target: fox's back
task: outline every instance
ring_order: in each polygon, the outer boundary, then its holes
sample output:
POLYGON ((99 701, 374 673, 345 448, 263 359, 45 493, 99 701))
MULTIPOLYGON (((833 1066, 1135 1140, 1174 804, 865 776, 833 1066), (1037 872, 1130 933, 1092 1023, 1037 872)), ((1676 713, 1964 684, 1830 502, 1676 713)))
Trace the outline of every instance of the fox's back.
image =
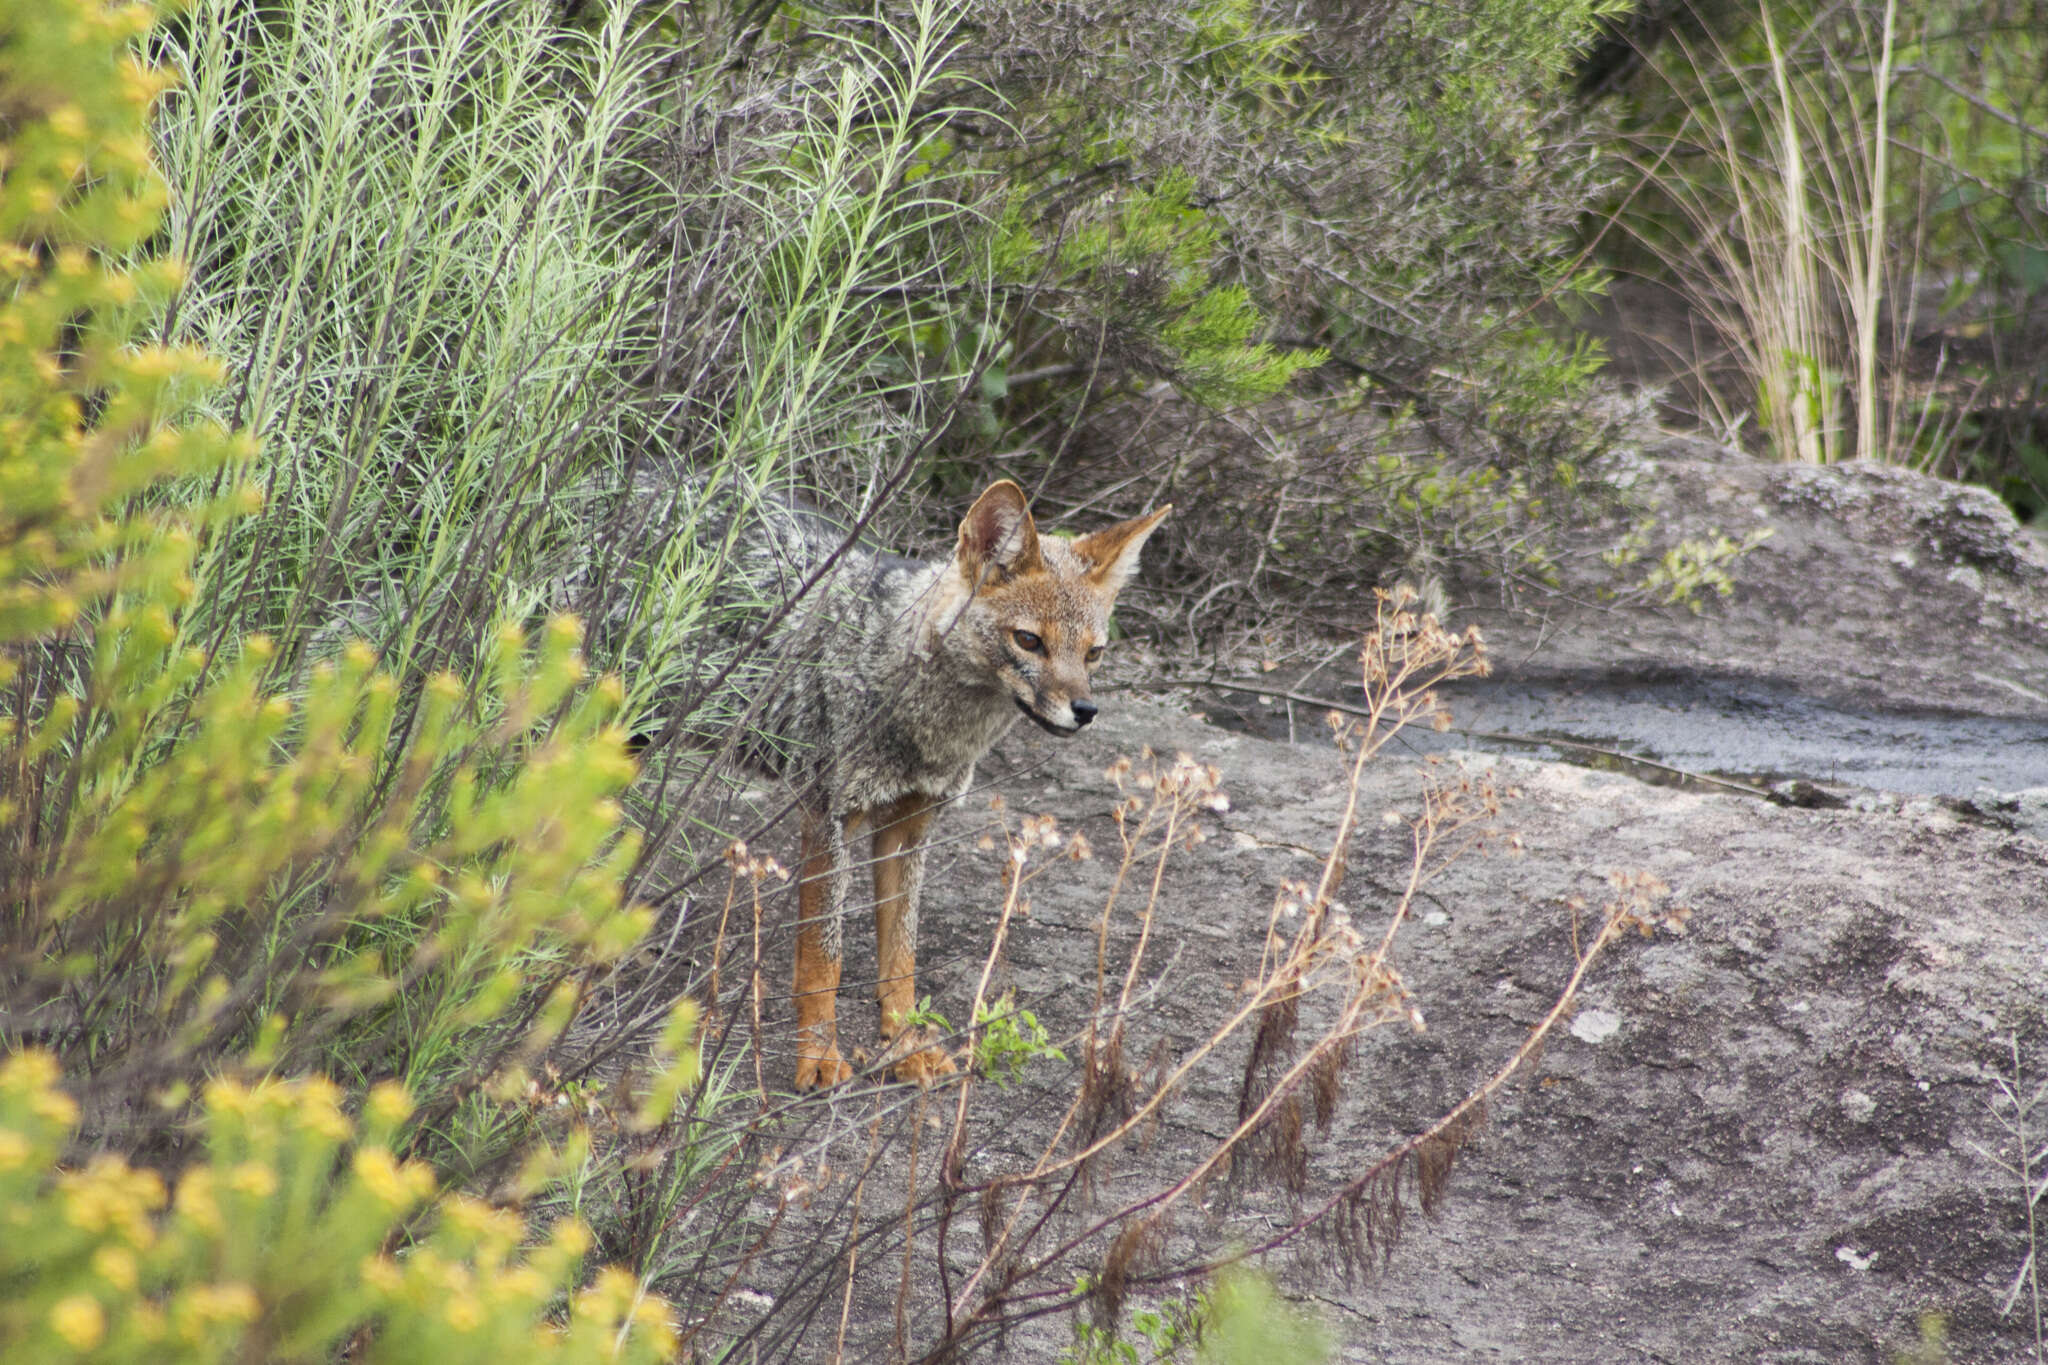
POLYGON ((750 764, 773 775, 820 778, 850 798, 879 803, 915 791, 945 795, 1014 718, 981 670, 960 667, 943 637, 920 649, 946 564, 894 554, 853 538, 837 521, 794 499, 766 494, 746 505, 728 502, 705 519, 705 528, 725 546, 726 562, 713 596, 721 631, 732 645, 756 652, 738 671, 750 713, 741 719, 752 731, 743 749, 750 764))
POLYGON ((725 680, 715 710, 750 766, 817 786, 839 810, 864 811, 914 794, 949 798, 965 788, 976 760, 1021 716, 1058 735, 1072 735, 1094 717, 1087 676, 1107 642, 1109 611, 1145 539, 1167 509, 1073 540, 1037 535, 1020 489, 1006 480, 991 486, 967 513, 952 555, 925 561, 890 553, 859 540, 838 522, 795 499, 653 470, 635 484, 644 506, 665 508, 664 532, 713 573, 695 654, 725 680))

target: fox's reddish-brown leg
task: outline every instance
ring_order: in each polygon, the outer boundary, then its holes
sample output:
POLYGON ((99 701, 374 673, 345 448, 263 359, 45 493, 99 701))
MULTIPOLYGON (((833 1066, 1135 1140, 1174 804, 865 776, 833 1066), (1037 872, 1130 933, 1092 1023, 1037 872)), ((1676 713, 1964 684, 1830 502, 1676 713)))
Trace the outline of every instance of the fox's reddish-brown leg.
POLYGON ((833 819, 806 811, 801 829, 801 873, 793 991, 797 1025, 796 1089, 805 1090, 835 1085, 851 1077, 852 1071, 839 1052, 836 1041, 836 994, 841 980, 844 894, 833 896, 835 882, 846 881, 845 828, 833 829, 833 819))
POLYGON ((915 956, 925 837, 937 807, 928 797, 908 796, 876 813, 874 839, 878 975, 877 995, 881 1013, 881 1031, 893 1060, 892 1072, 900 1079, 922 1081, 954 1071, 954 1063, 927 1033, 906 1029, 904 1023, 916 1008, 915 956))

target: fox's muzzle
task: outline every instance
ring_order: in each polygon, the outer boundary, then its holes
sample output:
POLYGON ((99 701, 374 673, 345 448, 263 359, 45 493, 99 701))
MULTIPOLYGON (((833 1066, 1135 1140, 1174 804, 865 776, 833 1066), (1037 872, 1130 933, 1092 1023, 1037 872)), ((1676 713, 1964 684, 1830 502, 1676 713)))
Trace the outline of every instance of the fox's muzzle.
POLYGON ((1012 697, 1018 709, 1040 727, 1049 733, 1062 737, 1072 736, 1094 719, 1099 709, 1093 702, 1085 699, 1076 699, 1068 704, 1067 709, 1073 718, 1072 724, 1062 724, 1044 715, 1032 704, 1019 697, 1012 697))

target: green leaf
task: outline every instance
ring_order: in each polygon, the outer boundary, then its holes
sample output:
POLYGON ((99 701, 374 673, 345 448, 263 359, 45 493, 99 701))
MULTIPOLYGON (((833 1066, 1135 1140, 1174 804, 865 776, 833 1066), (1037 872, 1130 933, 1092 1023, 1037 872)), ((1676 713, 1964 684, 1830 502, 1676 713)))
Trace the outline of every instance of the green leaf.
POLYGON ((2048 286, 2048 249, 2019 242, 2005 242, 1996 247, 1995 254, 2002 272, 2029 293, 2038 293, 2048 286))

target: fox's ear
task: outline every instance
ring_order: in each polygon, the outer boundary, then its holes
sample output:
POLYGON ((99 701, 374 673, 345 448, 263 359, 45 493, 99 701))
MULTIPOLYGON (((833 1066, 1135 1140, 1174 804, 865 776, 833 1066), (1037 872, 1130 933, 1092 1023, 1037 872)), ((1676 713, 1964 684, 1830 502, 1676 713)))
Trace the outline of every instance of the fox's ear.
POLYGON ((1088 564, 1087 576, 1094 585, 1111 594, 1118 592, 1136 570, 1142 546, 1152 532, 1173 509, 1169 505, 1144 516, 1125 521, 1079 538, 1072 545, 1074 552, 1088 564))
POLYGON ((1025 572, 1040 564, 1038 537, 1021 488, 1010 480, 999 480, 983 492, 964 517, 959 530, 957 560, 969 583, 980 583, 985 569, 992 568, 1007 576, 1025 572))

